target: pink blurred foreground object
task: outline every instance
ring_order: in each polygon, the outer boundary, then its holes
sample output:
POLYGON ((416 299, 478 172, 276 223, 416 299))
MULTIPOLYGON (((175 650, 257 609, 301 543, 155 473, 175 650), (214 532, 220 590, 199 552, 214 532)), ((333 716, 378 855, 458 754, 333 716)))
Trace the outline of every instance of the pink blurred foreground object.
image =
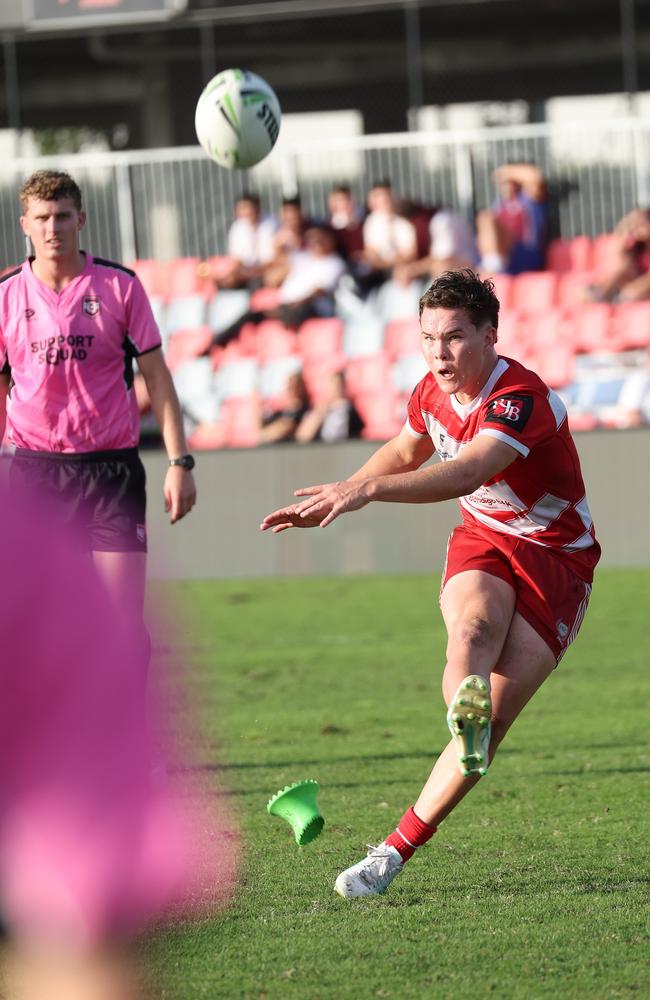
POLYGON ((114 937, 124 937, 164 915, 170 907, 189 916, 199 905, 203 912, 228 899, 234 884, 237 846, 221 807, 217 817, 207 807, 205 794, 173 779, 162 789, 153 787, 150 768, 163 735, 154 731, 142 704, 141 643, 120 623, 87 555, 78 552, 64 533, 56 534, 27 507, 18 508, 0 482, 4 530, 4 562, 0 578, 0 633, 2 637, 0 716, 0 754, 3 776, 0 786, 0 911, 12 937, 21 942, 58 943, 74 948, 93 947, 114 937))

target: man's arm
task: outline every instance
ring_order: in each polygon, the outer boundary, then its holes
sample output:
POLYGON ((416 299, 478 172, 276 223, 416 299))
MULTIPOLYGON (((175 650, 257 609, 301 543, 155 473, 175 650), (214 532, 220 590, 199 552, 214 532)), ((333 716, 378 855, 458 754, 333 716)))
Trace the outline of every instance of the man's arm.
MULTIPOLYGON (((349 478, 348 483, 365 482, 373 477, 391 476, 417 469, 430 458, 434 450, 433 443, 429 437, 414 437, 405 426, 398 435, 378 449, 362 467, 349 478)), ((299 511, 304 505, 293 504, 278 510, 266 516, 261 525, 262 530, 270 529, 276 533, 291 527, 315 527, 320 525, 327 512, 324 508, 313 516, 303 516, 299 511)), ((300 491, 296 491, 296 495, 302 495, 300 491)))
MULTIPOLYGON (((180 457, 187 453, 187 445, 183 428, 181 409, 171 375, 164 360, 161 349, 155 349, 138 357, 138 364, 146 385, 152 408, 160 429, 167 454, 170 459, 180 457)), ((191 471, 179 466, 170 466, 166 475, 163 488, 165 503, 165 510, 170 513, 170 519, 173 524, 189 513, 196 501, 196 489, 191 471)))
POLYGON ((371 502, 433 503, 468 495, 515 461, 521 455, 515 448, 489 435, 479 435, 453 460, 422 469, 389 475, 373 475, 351 481, 327 484, 299 489, 295 495, 308 497, 293 507, 294 516, 319 520, 320 527, 325 527, 343 513, 360 509, 371 502))

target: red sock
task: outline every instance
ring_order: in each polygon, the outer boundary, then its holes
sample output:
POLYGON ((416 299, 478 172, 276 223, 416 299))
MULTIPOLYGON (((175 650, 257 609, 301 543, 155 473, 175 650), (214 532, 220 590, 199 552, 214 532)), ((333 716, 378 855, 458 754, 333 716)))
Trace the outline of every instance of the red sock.
POLYGON ((436 831, 437 827, 428 825, 417 816, 412 806, 402 817, 395 831, 386 839, 386 843, 398 850, 404 861, 409 860, 417 848, 427 843, 436 831))

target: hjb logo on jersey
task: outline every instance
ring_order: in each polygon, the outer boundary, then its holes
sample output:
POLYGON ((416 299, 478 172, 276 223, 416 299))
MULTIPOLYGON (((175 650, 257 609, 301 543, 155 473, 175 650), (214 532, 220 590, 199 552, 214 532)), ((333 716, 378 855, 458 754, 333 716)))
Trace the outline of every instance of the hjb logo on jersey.
POLYGON ((520 432, 524 429, 532 412, 533 406, 533 397, 526 395, 516 396, 511 394, 493 399, 488 403, 486 421, 492 423, 500 423, 520 432))

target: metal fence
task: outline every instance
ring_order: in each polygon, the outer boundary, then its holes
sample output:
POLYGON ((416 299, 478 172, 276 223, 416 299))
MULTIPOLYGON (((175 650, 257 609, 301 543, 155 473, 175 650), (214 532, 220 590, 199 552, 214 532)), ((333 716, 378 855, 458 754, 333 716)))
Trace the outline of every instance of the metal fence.
POLYGON ((492 169, 509 161, 537 162, 549 180, 552 208, 552 235, 568 237, 609 232, 621 216, 637 205, 650 206, 650 119, 624 119, 593 124, 515 126, 458 132, 419 132, 325 140, 307 145, 280 146, 265 162, 250 171, 227 171, 210 162, 199 147, 56 157, 39 160, 16 160, 0 165, 0 267, 8 266, 24 258, 25 242, 17 222, 19 187, 24 177, 35 169, 46 167, 67 169, 83 188, 88 220, 84 244, 100 255, 125 261, 151 258, 164 259, 224 253, 234 200, 244 189, 257 191, 267 212, 277 212, 283 195, 300 194, 307 213, 315 217, 325 216, 327 193, 335 183, 348 183, 361 204, 374 180, 390 179, 398 196, 454 208, 470 219, 493 200, 492 169))

